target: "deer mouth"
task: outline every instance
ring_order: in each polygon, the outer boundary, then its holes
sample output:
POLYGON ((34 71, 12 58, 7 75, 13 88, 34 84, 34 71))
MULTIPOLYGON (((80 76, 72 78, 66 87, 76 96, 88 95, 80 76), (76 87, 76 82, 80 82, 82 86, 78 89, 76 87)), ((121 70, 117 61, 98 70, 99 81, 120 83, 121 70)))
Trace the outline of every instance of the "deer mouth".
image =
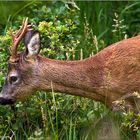
POLYGON ((8 105, 16 103, 15 102, 15 100, 11 98, 8 98, 0 97, 0 104, 3 105, 8 105))

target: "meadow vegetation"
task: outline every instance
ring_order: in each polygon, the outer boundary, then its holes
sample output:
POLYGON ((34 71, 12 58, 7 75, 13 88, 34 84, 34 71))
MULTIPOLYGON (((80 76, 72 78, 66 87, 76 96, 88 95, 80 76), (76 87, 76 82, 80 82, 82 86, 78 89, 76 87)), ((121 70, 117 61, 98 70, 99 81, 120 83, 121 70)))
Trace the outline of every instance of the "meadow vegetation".
MULTIPOLYGON (((2 88, 7 69, 7 62, 9 55, 9 47, 11 43, 10 31, 18 29, 21 24, 24 16, 29 17, 29 21, 33 24, 33 28, 40 31, 41 39, 41 54, 49 58, 64 60, 77 60, 86 58, 90 56, 94 55, 109 45, 125 38, 131 37, 139 34, 140 30, 140 9, 139 11, 140 2, 132 1, 127 1, 121 2, 117 1, 111 2, 100 2, 76 1, 70 0, 72 1, 50 1, 46 2, 32 1, 13 2, 3 1, 0 2, 0 13, 4 13, 0 17, 0 91, 2 88)), ((140 114, 136 115, 132 112, 122 112, 113 114, 102 104, 89 99, 58 93, 54 93, 52 89, 52 92, 48 93, 41 91, 36 93, 23 102, 18 102, 12 106, 4 106, 0 105, 0 139, 3 140, 74 140, 96 140, 97 135, 96 130, 96 126, 99 127, 98 123, 105 114, 108 114, 108 118, 117 123, 121 139, 129 140, 136 139, 140 140, 140 114)), ((20 45, 20 50, 23 50, 23 42, 20 45)))

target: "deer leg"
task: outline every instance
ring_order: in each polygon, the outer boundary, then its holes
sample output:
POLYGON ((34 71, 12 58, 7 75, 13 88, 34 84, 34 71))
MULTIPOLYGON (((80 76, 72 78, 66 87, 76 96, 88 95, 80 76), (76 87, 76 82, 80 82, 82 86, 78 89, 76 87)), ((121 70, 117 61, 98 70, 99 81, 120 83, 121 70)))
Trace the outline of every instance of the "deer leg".
POLYGON ((138 112, 139 108, 140 100, 139 102, 140 98, 140 94, 137 92, 132 92, 134 93, 130 93, 126 94, 119 99, 112 102, 112 110, 115 111, 120 111, 120 110, 128 112, 129 111, 134 111, 138 112))

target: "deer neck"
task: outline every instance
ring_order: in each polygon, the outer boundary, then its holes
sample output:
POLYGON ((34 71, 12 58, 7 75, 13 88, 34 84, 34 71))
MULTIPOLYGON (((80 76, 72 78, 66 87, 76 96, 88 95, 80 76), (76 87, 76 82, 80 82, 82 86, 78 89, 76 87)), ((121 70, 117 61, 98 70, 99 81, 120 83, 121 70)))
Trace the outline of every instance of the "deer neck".
MULTIPOLYGON (((101 101, 104 97, 101 95, 96 93, 99 91, 101 83, 100 84, 101 80, 99 77, 99 81, 93 78, 97 78, 99 73, 99 69, 97 72, 97 66, 93 67, 89 67, 90 65, 90 61, 87 59, 80 61, 70 61, 54 60, 46 58, 40 57, 39 56, 38 63, 38 83, 39 89, 47 91, 51 91, 58 92, 75 95, 78 96, 89 97, 87 98, 95 99, 101 101)), ((94 64, 91 65, 94 66, 94 64)))

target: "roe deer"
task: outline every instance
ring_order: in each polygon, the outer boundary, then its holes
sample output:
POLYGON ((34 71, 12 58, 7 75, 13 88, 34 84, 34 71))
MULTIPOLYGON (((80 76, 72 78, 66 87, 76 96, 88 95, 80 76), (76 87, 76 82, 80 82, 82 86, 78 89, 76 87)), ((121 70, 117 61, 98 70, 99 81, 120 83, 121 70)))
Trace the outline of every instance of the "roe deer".
POLYGON ((40 39, 39 32, 32 29, 30 25, 29 26, 27 17, 23 22, 23 24, 21 28, 16 34, 12 34, 13 42, 11 50, 11 55, 8 63, 9 63, 7 76, 2 90, 0 96, 0 104, 12 104, 18 100, 22 100, 26 97, 30 95, 34 92, 38 90, 51 91, 52 89, 57 92, 65 93, 90 98, 96 101, 102 102, 110 108, 116 108, 121 106, 122 100, 125 100, 125 105, 132 109, 137 110, 140 106, 140 102, 136 93, 136 92, 140 92, 140 36, 133 37, 116 43, 104 49, 95 55, 89 58, 82 60, 75 61, 71 61, 55 60, 43 57, 39 55, 40 45, 40 39), (25 51, 17 55, 17 49, 19 42, 24 37, 25 51))

